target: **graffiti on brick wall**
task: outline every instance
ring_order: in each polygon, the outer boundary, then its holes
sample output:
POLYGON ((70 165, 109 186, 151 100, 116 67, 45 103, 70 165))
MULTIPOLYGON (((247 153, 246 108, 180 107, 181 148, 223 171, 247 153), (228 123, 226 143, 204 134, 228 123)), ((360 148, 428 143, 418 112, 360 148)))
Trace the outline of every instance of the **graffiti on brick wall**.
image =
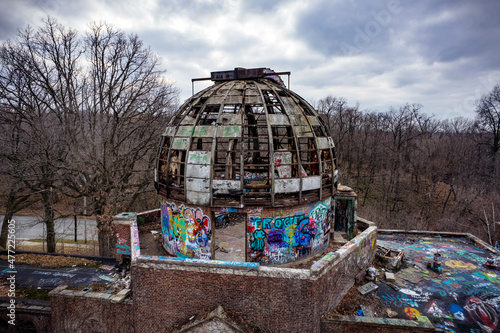
POLYGON ((163 202, 161 212, 161 220, 163 244, 169 252, 179 257, 190 258, 207 259, 211 259, 212 230, 211 219, 199 208, 194 208, 181 205, 178 207, 173 203, 163 202))
POLYGON ((249 260, 254 262, 267 263, 284 263, 301 259, 324 250, 328 244, 331 219, 331 200, 328 199, 324 202, 320 202, 299 212, 300 214, 293 215, 272 217, 250 216, 247 229, 248 245, 247 251, 249 260))
POLYGON ((121 254, 130 255, 131 253, 131 248, 127 239, 127 235, 122 234, 124 233, 116 232, 115 234, 116 242, 115 246, 116 248, 116 252, 117 254, 121 254))

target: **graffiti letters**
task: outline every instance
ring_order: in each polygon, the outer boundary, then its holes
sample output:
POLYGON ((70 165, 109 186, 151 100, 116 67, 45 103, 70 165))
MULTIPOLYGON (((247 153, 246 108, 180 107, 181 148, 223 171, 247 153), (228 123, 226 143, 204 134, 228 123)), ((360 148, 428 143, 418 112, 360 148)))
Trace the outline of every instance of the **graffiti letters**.
POLYGON ((326 248, 329 239, 330 221, 329 217, 331 201, 327 200, 324 202, 320 202, 313 206, 307 206, 302 209, 295 211, 296 215, 288 215, 284 212, 274 217, 250 216, 248 225, 247 227, 250 247, 249 257, 253 261, 275 263, 281 263, 304 258, 313 252, 318 252, 326 248))
POLYGON ((212 227, 210 218, 204 214, 200 208, 193 208, 182 205, 178 207, 173 203, 163 203, 161 213, 163 244, 171 253, 181 257, 204 258, 210 257, 211 249, 212 227))

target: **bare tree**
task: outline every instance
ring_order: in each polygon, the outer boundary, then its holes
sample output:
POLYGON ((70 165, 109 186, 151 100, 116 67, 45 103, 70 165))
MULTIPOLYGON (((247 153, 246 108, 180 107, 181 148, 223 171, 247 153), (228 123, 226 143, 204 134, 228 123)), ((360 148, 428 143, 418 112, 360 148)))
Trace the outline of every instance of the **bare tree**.
POLYGON ((480 135, 480 143, 486 145, 489 149, 489 159, 485 160, 484 165, 488 166, 483 173, 486 179, 498 190, 500 190, 500 171, 498 155, 500 148, 500 85, 496 84, 493 88, 491 92, 481 97, 476 103, 476 119, 480 135))
POLYGON ((488 144, 491 150, 492 155, 496 155, 500 148, 500 85, 496 84, 491 92, 481 97, 476 103, 476 117, 480 129, 489 134, 490 136, 490 140, 488 144))
POLYGON ((108 205, 109 213, 115 213, 120 209, 129 210, 139 196, 147 190, 151 191, 153 162, 158 140, 168 117, 176 109, 178 92, 174 85, 163 78, 164 71, 160 70, 159 58, 135 35, 127 35, 104 23, 93 23, 84 40, 89 70, 83 81, 82 100, 83 104, 77 116, 78 129, 73 130, 74 148, 70 151, 71 159, 79 162, 70 166, 72 177, 67 179, 68 186, 77 193, 90 196, 93 200, 94 214, 104 214, 108 205))
POLYGON ((94 214, 110 213, 115 214, 117 210, 130 207, 151 183, 153 154, 165 119, 176 105, 178 92, 172 84, 163 79, 158 57, 134 35, 127 36, 105 24, 92 24, 85 38, 79 38, 76 31, 64 27, 51 18, 46 18, 38 29, 27 28, 19 32, 17 39, 2 44, 0 48, 0 102, 7 111, 3 114, 8 118, 19 119, 18 129, 21 140, 17 150, 10 158, 15 160, 22 172, 16 174, 16 179, 26 185, 31 193, 39 195, 44 206, 44 222, 47 228, 47 241, 49 253, 55 251, 54 214, 54 196, 59 193, 74 197, 88 196, 94 200, 94 214))

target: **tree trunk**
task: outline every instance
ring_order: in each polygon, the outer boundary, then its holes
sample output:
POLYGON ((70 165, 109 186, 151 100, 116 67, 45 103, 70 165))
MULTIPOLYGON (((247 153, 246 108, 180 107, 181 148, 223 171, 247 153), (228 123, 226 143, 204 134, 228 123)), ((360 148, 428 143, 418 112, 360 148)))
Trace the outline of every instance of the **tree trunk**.
POLYGON ((52 200, 53 194, 51 189, 42 192, 42 199, 44 207, 44 221, 46 228, 47 252, 52 253, 56 253, 56 241, 55 232, 54 211, 52 205, 52 200))
POLYGON ((6 248, 7 239, 8 233, 8 222, 12 219, 14 212, 7 210, 4 217, 2 226, 1 230, 0 239, 0 247, 5 248, 6 248))

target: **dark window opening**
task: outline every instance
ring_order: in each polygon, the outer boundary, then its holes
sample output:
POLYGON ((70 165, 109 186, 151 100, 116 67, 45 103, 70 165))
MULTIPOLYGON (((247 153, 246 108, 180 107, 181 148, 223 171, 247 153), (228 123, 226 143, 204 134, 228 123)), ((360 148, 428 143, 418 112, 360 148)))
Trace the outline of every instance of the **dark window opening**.
POLYGON ((273 92, 269 90, 264 90, 263 93, 266 104, 267 110, 269 114, 282 114, 283 112, 283 108, 280 102, 273 92))
POLYGON ((296 149, 292 128, 291 126, 272 126, 273 139, 275 174, 275 178, 292 178, 298 177, 298 165, 296 149))
POLYGON ((210 125, 214 124, 217 120, 220 106, 216 105, 207 105, 204 110, 197 123, 197 125, 210 125))
POLYGON ((185 186, 185 173, 186 155, 186 151, 180 150, 171 150, 170 161, 168 172, 169 173, 168 192, 172 198, 179 200, 184 200, 185 192, 184 190, 185 186))
POLYGON ((217 137, 214 161, 213 175, 214 179, 240 179, 241 158, 241 154, 240 139, 218 138, 217 137))
POLYGON ((193 137, 192 139, 190 151, 211 151, 212 147, 212 138, 208 138, 202 137, 204 138, 197 137, 193 137))
POLYGON ((299 149, 302 168, 301 172, 303 177, 319 175, 319 163, 318 159, 316 146, 314 138, 299 138, 299 149))

